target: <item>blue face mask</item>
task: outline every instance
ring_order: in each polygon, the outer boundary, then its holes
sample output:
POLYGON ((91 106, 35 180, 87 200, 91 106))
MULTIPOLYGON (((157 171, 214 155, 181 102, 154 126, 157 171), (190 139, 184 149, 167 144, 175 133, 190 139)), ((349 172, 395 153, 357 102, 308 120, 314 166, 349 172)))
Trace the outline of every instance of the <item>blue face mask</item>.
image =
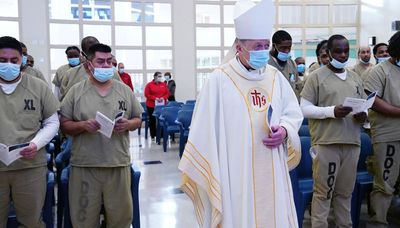
POLYGON ((331 59, 330 63, 333 67, 337 69, 341 69, 345 68, 348 63, 348 60, 342 63, 343 62, 340 62, 332 57, 332 61, 331 59))
POLYGON ((80 58, 79 57, 77 58, 68 58, 68 62, 70 66, 74 67, 80 64, 80 58))
POLYGON ((298 66, 297 64, 297 69, 298 73, 304 73, 305 72, 305 68, 306 68, 305 64, 299 64, 298 66))
POLYGON ((103 83, 109 80, 113 77, 114 73, 114 68, 94 68, 94 72, 93 75, 96 80, 102 83, 103 83))
POLYGON ((277 58, 281 61, 285 62, 289 59, 291 58, 291 54, 290 53, 286 53, 278 51, 278 53, 277 58))
POLYGON ((20 72, 20 66, 19 64, 5 63, 0 63, 0 77, 5 81, 12 81, 16 79, 19 76, 20 72))
POLYGON ((380 63, 385 61, 391 58, 389 57, 379 57, 381 58, 377 58, 377 63, 380 63))
POLYGON ((267 63, 269 59, 269 51, 267 50, 260 50, 258 51, 248 51, 250 56, 248 63, 253 69, 260 69, 266 66, 267 63))
POLYGON ((123 74, 125 72, 124 69, 125 68, 120 68, 119 71, 120 74, 123 74))
POLYGON ((24 66, 27 64, 27 56, 23 55, 22 58, 21 65, 24 66))

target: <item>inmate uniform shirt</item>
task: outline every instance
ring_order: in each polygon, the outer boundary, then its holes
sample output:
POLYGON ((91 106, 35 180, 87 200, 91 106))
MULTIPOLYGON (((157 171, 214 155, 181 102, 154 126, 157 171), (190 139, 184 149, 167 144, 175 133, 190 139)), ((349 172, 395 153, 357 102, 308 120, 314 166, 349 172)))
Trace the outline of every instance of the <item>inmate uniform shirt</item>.
POLYGON ((310 74, 314 71, 320 68, 320 66, 318 62, 315 63, 311 65, 313 66, 309 67, 308 72, 310 74))
MULTIPOLYGON (((143 111, 142 107, 128 86, 118 81, 113 80, 109 93, 105 96, 100 96, 97 90, 89 79, 87 79, 73 86, 62 102, 61 107, 61 114, 65 117, 76 122, 83 121, 90 119, 95 119, 97 110, 109 118, 113 120, 118 112, 125 111, 124 115, 128 120, 136 117, 140 118, 143 111)), ((130 165, 129 140, 129 131, 122 133, 113 132, 110 139, 98 132, 92 133, 85 132, 73 137, 73 141, 71 159, 71 165, 81 167, 118 167, 130 165)))
MULTIPOLYGON (((57 112, 59 107, 59 103, 52 93, 49 87, 42 81, 30 75, 23 74, 20 82, 13 93, 9 94, 5 94, 1 88, 0 91, 0 143, 8 145, 12 145, 29 142, 34 138, 41 127, 41 122, 57 112)), ((0 171, 15 170, 37 167, 43 166, 47 164, 45 148, 41 148, 32 160, 21 158, 17 160, 8 166, 6 166, 0 161, 0 171)))
MULTIPOLYGON (((377 91, 377 96, 393 106, 400 107, 400 68, 388 61, 386 61, 377 65, 372 69, 367 77, 364 82, 364 86, 365 90, 372 92, 377 91)), ((372 139, 374 143, 384 142, 399 141, 400 139, 400 118, 387 116, 370 109, 369 112, 369 119, 371 123, 371 131, 372 139)))
MULTIPOLYGON (((71 88, 71 87, 80 82, 88 78, 88 74, 85 69, 84 64, 80 64, 79 66, 72 68, 65 73, 65 76, 63 76, 61 85, 60 89, 61 99, 63 99, 71 88)), ((117 72, 115 70, 113 78, 119 81, 121 81, 121 80, 117 72)))
POLYGON ((299 79, 296 65, 294 61, 292 59, 288 59, 286 63, 283 68, 277 61, 276 58, 271 55, 270 56, 270 60, 269 58, 268 64, 278 69, 285 77, 287 79, 296 95, 297 98, 299 98, 301 90, 302 90, 302 81, 299 79))
POLYGON ((30 75, 40 79, 46 83, 47 86, 47 81, 41 71, 35 68, 29 66, 25 66, 27 67, 22 71, 28 75, 30 75))
POLYGON ((65 75, 68 70, 72 68, 69 64, 66 64, 58 68, 52 82, 55 86, 60 88, 61 86, 62 79, 65 75))
MULTIPOLYGON (((362 83, 358 75, 352 71, 346 69, 347 75, 345 80, 340 79, 339 77, 326 66, 325 66, 315 71, 309 76, 301 93, 301 97, 309 101, 315 105, 321 107, 335 106, 343 103, 346 97, 361 98, 366 98, 365 94, 363 90, 362 83)), ((343 118, 311 119, 309 119, 309 126, 313 145, 324 144, 349 144, 360 145, 360 124, 354 119, 352 113, 343 118)))
POLYGON ((366 68, 364 63, 359 62, 352 68, 350 69, 352 70, 356 73, 361 77, 362 77, 363 73, 369 69, 373 66, 370 62, 366 68))

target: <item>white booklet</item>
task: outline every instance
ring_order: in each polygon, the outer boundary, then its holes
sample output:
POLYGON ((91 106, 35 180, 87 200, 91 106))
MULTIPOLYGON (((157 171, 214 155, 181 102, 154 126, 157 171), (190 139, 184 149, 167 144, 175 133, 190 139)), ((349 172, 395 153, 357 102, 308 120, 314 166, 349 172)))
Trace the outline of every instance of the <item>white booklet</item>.
POLYGON ((14 162, 16 160, 22 157, 22 155, 20 155, 20 153, 24 148, 28 147, 30 143, 25 143, 9 146, 0 143, 0 161, 4 163, 7 166, 14 162))
POLYGON ((347 97, 345 99, 343 106, 348 107, 352 107, 352 113, 358 113, 366 111, 370 108, 371 108, 374 102, 376 96, 376 92, 372 92, 367 98, 368 99, 363 99, 347 97))
POLYGON ((122 118, 123 118, 124 114, 124 111, 120 111, 115 117, 114 120, 109 119, 108 117, 101 113, 102 112, 97 111, 95 119, 100 125, 100 127, 99 132, 105 136, 109 138, 111 138, 112 133, 114 128, 115 123, 122 118))

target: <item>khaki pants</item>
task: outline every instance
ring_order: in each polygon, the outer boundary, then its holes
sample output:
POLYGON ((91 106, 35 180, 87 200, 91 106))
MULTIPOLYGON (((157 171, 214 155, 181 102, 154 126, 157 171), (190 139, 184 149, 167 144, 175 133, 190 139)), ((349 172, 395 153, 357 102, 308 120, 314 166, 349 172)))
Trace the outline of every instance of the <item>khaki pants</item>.
POLYGON ((38 228, 44 228, 45 226, 42 220, 42 215, 41 215, 44 204, 46 192, 46 179, 47 167, 39 167, 33 168, 10 171, 0 171, 0 227, 6 227, 9 211, 11 196, 16 212, 17 219, 20 224, 19 227, 38 228))
POLYGON ((131 177, 130 166, 126 167, 104 168, 74 167, 71 168, 69 183, 69 197, 71 220, 74 227, 94 228, 99 226, 100 215, 101 206, 104 201, 106 221, 107 228, 126 228, 131 226, 133 213, 131 191, 131 177))
POLYGON ((311 223, 313 228, 328 228, 328 219, 331 203, 333 208, 336 227, 345 227, 352 228, 352 223, 350 210, 351 208, 351 198, 356 179, 357 165, 360 152, 360 147, 355 145, 332 144, 334 145, 317 145, 312 148, 316 156, 313 161, 313 177, 314 181, 312 202, 311 223))
POLYGON ((395 190, 395 184, 399 177, 400 159, 400 140, 395 142, 381 143, 377 143, 373 145, 374 151, 374 178, 373 189, 370 196, 371 208, 371 217, 367 227, 386 227, 388 223, 386 219, 387 213, 390 206, 393 194, 395 190))

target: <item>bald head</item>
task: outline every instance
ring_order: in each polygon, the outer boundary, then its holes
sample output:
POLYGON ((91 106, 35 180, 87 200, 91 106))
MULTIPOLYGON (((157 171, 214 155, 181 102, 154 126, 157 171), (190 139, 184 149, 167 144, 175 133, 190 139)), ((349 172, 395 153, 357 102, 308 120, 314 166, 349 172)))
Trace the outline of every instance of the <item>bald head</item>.
POLYGON ((360 46, 358 50, 358 56, 361 62, 367 64, 369 63, 371 56, 371 50, 369 46, 360 46))
POLYGON ((97 44, 99 43, 98 39, 92 36, 86 36, 88 37, 84 37, 81 42, 81 47, 83 52, 86 53, 87 53, 91 45, 92 46, 93 44, 97 44))

